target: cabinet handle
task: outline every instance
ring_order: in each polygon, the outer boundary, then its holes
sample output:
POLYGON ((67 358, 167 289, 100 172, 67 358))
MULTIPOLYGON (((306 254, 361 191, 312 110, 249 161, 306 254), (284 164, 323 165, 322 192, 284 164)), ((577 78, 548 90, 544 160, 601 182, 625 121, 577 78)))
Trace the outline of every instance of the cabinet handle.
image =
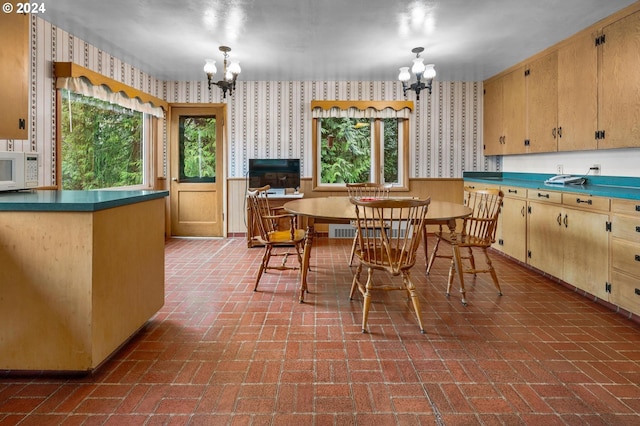
POLYGON ((589 205, 592 205, 592 201, 591 199, 587 200, 582 200, 579 198, 577 198, 576 201, 578 204, 585 203, 589 205))
MULTIPOLYGON (((525 207, 523 206, 521 210, 521 214, 524 218, 525 214, 525 207)), ((640 228, 639 226, 638 228, 640 228)), ((638 232, 640 232, 639 230, 638 232)))
POLYGON ((509 189, 508 191, 509 193, 513 193, 517 194, 518 192, 517 190, 513 190, 509 189))
POLYGON ((635 261, 636 261, 640 262, 640 255, 635 255, 635 261))
POLYGON ((536 195, 540 198, 545 198, 549 199, 550 197, 550 195, 549 194, 545 194, 539 193, 536 195))
POLYGON ((635 288, 635 291, 634 291, 636 295, 640 296, 640 290, 639 288, 635 288))
POLYGON ((552 131, 552 135, 555 140, 556 138, 556 128, 553 128, 552 131))
POLYGON ((564 222, 565 228, 568 228, 568 215, 565 215, 564 222))
POLYGON ((639 212, 640 212, 640 205, 636 205, 635 208, 636 211, 639 212))
POLYGON ((561 226, 562 222, 562 215, 560 212, 557 218, 558 225, 561 226))
POLYGON ((640 233, 640 226, 636 226, 636 232, 640 233))
POLYGON ((560 138, 562 137, 562 127, 558 127, 558 132, 557 130, 558 138, 560 138))

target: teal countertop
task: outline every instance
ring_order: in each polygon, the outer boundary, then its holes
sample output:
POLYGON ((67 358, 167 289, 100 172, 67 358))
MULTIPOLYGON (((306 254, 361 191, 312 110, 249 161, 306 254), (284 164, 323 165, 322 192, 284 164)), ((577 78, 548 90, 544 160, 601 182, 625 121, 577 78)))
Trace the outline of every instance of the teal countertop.
POLYGON ((133 190, 122 191, 110 190, 80 191, 64 190, 59 191, 43 190, 33 190, 17 192, 0 192, 0 211, 18 211, 59 212, 63 211, 86 212, 92 212, 165 197, 169 195, 169 191, 133 190))
POLYGON ((481 182, 489 184, 511 186, 544 190, 553 190, 565 192, 581 193, 598 196, 625 199, 640 200, 640 178, 628 177, 596 176, 585 176, 587 182, 582 185, 548 185, 543 182, 553 176, 553 174, 520 173, 506 172, 464 172, 463 177, 465 181, 476 182, 481 182))

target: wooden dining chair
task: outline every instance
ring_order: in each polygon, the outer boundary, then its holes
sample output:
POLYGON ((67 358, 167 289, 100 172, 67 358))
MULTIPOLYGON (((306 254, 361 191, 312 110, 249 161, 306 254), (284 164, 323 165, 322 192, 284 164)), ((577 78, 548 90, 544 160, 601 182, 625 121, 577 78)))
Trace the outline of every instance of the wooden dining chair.
POLYGON ((441 225, 439 231, 435 233, 437 239, 432 253, 428 261, 427 274, 429 274, 436 258, 441 257, 451 259, 446 293, 449 297, 456 269, 460 272, 460 291, 462 295, 462 303, 466 305, 464 278, 464 274, 489 273, 500 296, 502 294, 497 275, 493 266, 487 250, 495 240, 498 219, 501 209, 503 197, 503 191, 496 189, 476 189, 465 187, 464 204, 472 209, 473 213, 468 217, 464 218, 461 231, 458 235, 454 235, 455 241, 452 245, 452 253, 448 255, 439 253, 440 244, 442 240, 452 244, 452 234, 441 225), (486 267, 482 269, 477 269, 473 251, 474 247, 481 249, 485 258, 486 267), (466 254, 461 253, 460 249, 466 249, 466 254))
MULTIPOLYGON (((350 198, 369 198, 384 199, 389 198, 391 185, 367 182, 361 183, 347 183, 346 187, 350 198)), ((349 266, 352 266, 354 258, 357 252, 358 244, 357 232, 354 236, 349 260, 349 266)), ((356 228, 355 221, 351 221, 351 225, 356 228)))
POLYGON ((255 237, 258 244, 264 245, 264 252, 255 282, 254 291, 256 291, 260 280, 264 272, 268 270, 299 270, 302 263, 301 250, 305 237, 305 231, 297 228, 297 216, 285 212, 281 207, 275 208, 270 208, 267 193, 271 186, 267 185, 263 187, 248 190, 247 197, 251 216, 255 222, 259 234, 255 237), (287 265, 287 260, 290 255, 296 255, 298 263, 295 267, 287 265), (278 256, 284 258, 279 265, 270 265, 271 256, 278 256))
POLYGON ((357 233, 360 261, 355 271, 349 298, 352 299, 356 289, 362 294, 364 300, 363 304, 362 333, 366 332, 373 290, 391 291, 396 290, 404 290, 411 301, 422 333, 424 332, 419 300, 414 283, 411 281, 410 272, 416 261, 416 255, 422 236, 430 199, 421 200, 413 199, 386 199, 369 201, 351 197, 351 203, 355 205, 357 233), (393 276, 402 276, 402 286, 389 283, 373 285, 373 270, 382 270, 393 276), (363 266, 367 266, 367 278, 365 282, 360 281, 363 266))

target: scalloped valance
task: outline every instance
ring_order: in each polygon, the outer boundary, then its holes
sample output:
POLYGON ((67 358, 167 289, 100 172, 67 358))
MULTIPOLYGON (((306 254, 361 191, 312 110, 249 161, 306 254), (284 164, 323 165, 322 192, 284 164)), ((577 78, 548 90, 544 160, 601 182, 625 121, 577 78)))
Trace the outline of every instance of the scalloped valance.
POLYGON ((349 101, 329 100, 327 101, 311 101, 312 116, 315 118, 330 117, 370 118, 408 118, 413 108, 413 101, 369 101, 355 100, 349 101))
POLYGON ((113 93, 121 93, 129 99, 136 99, 142 104, 149 104, 153 107, 157 108, 161 108, 166 112, 168 109, 168 103, 161 99, 153 96, 122 83, 78 65, 70 62, 54 62, 54 72, 56 79, 61 80, 56 86, 66 86, 64 80, 69 78, 78 79, 80 78, 85 79, 92 85, 98 87, 103 86, 113 93))

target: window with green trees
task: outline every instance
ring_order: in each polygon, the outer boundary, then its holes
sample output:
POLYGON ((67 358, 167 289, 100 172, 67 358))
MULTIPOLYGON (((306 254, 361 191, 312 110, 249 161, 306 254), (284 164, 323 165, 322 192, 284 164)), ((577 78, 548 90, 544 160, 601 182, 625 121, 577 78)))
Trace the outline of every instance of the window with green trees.
POLYGON ((205 116, 180 116, 179 123, 179 129, 180 181, 185 182, 216 182, 216 118, 213 116, 209 117, 205 116))
POLYGON ((374 182, 391 184, 396 187, 407 187, 406 169, 407 157, 406 119, 396 118, 367 118, 327 117, 315 119, 317 135, 316 140, 317 163, 315 167, 315 186, 344 186, 345 183, 374 182))
POLYGON ((62 166, 61 171, 62 189, 75 190, 85 190, 124 187, 133 187, 145 184, 145 157, 146 122, 149 118, 143 113, 118 106, 95 98, 77 94, 67 90, 62 90, 61 114, 62 166))

